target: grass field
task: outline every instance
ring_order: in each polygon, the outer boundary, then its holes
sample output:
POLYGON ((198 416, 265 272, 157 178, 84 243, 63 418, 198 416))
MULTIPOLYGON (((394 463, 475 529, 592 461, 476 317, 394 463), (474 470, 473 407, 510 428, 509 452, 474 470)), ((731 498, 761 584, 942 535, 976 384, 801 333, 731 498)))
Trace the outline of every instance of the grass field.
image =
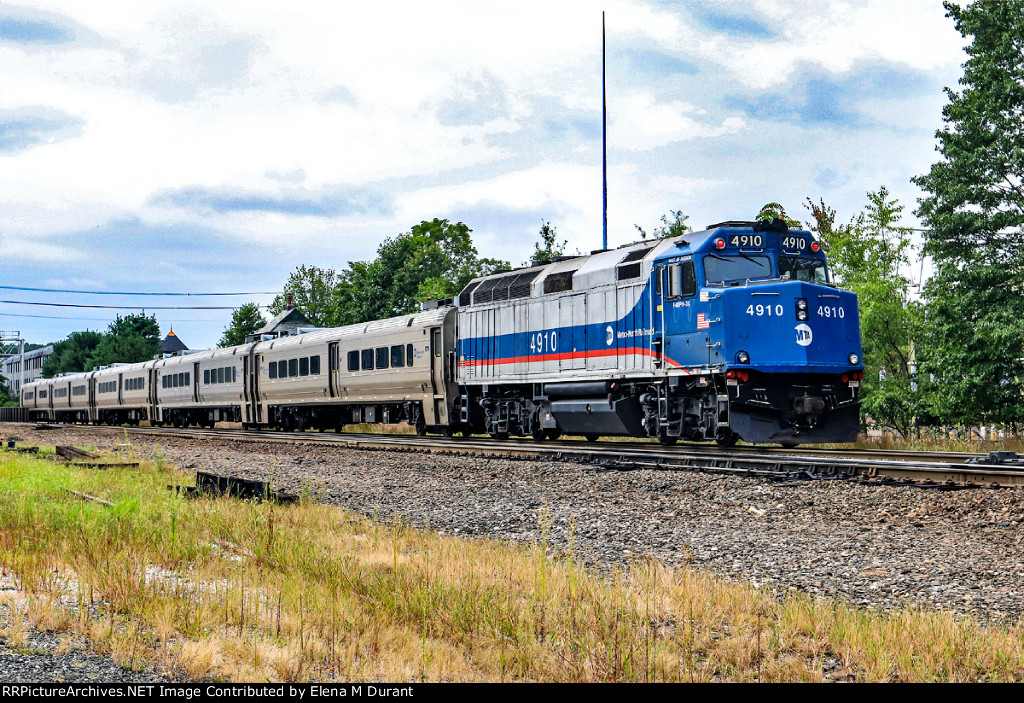
POLYGON ((581 566, 571 551, 554 556, 544 540, 527 547, 447 537, 404 524, 382 524, 307 500, 289 506, 225 499, 183 499, 165 486, 190 481, 155 455, 135 469, 90 470, 5 452, 0 453, 0 566, 18 590, 4 597, 8 623, 0 634, 11 647, 26 647, 27 625, 91 641, 91 646, 129 668, 156 666, 214 680, 250 681, 315 679, 413 681, 816 681, 829 678, 875 681, 938 681, 1019 680, 1024 678, 1024 630, 983 626, 969 618, 919 611, 880 614, 798 594, 778 595, 689 568, 671 569, 651 561, 638 561, 623 571, 600 575, 581 566), (113 506, 82 499, 66 489, 102 498, 113 506))

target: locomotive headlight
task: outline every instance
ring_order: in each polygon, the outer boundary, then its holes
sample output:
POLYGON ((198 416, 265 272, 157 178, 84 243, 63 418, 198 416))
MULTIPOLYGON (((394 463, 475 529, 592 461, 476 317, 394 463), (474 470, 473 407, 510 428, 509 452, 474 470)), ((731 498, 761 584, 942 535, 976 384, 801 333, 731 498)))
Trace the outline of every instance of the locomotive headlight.
POLYGON ((856 365, 860 362, 859 356, 855 353, 851 353, 848 358, 850 365, 856 365))
POLYGON ((745 351, 739 351, 736 355, 736 362, 743 364, 750 364, 750 359, 749 354, 745 351))
POLYGON ((795 300, 796 312, 796 319, 799 321, 807 321, 809 317, 808 303, 807 299, 802 298, 798 298, 795 300))

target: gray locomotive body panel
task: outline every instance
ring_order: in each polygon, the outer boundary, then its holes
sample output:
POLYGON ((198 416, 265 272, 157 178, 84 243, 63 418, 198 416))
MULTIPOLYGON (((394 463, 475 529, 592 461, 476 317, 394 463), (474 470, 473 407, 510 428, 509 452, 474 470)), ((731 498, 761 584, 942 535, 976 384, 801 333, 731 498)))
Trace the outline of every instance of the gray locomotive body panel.
POLYGON ((649 283, 654 257, 673 246, 671 241, 627 247, 545 265, 532 283, 527 297, 478 303, 474 292, 460 297, 458 383, 467 386, 601 380, 612 378, 643 378, 662 372, 653 355, 651 343, 653 326, 649 283), (571 284, 566 290, 553 290, 548 281, 565 280, 571 273, 571 284), (636 275, 623 278, 620 271, 624 260, 634 267, 636 275))

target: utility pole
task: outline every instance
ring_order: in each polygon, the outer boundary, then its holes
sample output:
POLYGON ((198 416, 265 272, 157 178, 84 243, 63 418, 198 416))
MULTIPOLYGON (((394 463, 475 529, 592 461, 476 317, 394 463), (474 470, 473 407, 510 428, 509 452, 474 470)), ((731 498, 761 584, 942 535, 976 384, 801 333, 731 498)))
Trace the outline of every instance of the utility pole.
POLYGON ((602 248, 607 250, 608 246, 607 203, 607 118, 606 95, 606 50, 605 27, 605 12, 602 10, 602 166, 603 188, 603 241, 602 248))

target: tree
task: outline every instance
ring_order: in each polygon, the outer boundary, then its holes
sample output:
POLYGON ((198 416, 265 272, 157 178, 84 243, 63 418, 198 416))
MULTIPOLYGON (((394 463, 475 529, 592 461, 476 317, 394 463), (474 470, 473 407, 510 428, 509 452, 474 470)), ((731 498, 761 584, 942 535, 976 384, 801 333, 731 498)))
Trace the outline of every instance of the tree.
POLYGON ((247 336, 253 334, 267 323, 260 311, 259 306, 255 303, 246 303, 233 312, 231 322, 225 329, 224 334, 218 343, 219 348, 244 344, 247 336))
POLYGON ((961 7, 950 2, 943 3, 960 34, 970 39, 960 92, 947 88, 948 103, 943 109, 944 126, 937 131, 939 159, 927 173, 913 180, 926 193, 916 212, 926 225, 924 253, 932 257, 934 272, 924 288, 929 324, 927 370, 938 377, 940 409, 947 421, 1017 423, 1024 419, 1021 397, 1024 385, 1024 146, 1024 0, 977 2, 961 7))
MULTIPOLYGON (((470 237, 471 229, 463 223, 434 218, 412 227, 411 231, 386 239, 379 247, 375 259, 367 262, 349 262, 347 268, 338 275, 334 269, 301 266, 292 273, 284 290, 293 294, 293 303, 316 325, 325 327, 352 324, 404 314, 418 310, 421 300, 453 297, 473 278, 511 267, 507 261, 480 257, 470 237)), ((275 315, 285 308, 286 300, 284 295, 276 297, 269 308, 275 315)))
POLYGON ((339 325, 338 312, 335 305, 334 292, 341 280, 334 269, 300 265, 290 276, 284 288, 284 293, 275 297, 269 308, 271 314, 276 315, 285 309, 290 293, 293 306, 297 308, 317 327, 330 327, 339 325))
POLYGON ((118 315, 110 324, 95 349, 85 361, 85 370, 115 363, 133 363, 150 360, 160 354, 160 328, 155 316, 148 316, 144 313, 122 316, 118 315))
POLYGON ((6 378, 0 373, 0 407, 5 406, 11 403, 13 399, 9 398, 11 392, 6 378))
POLYGON ((452 297, 460 292, 471 279, 510 267, 508 262, 480 257, 470 237, 471 229, 462 222, 452 223, 445 219, 436 219, 413 226, 410 231, 385 240, 378 249, 377 257, 369 262, 350 262, 335 290, 334 300, 339 324, 349 324, 390 317, 417 311, 422 300, 452 297))
POLYGON ((538 265, 548 263, 563 255, 567 240, 564 240, 559 244, 557 240, 556 228, 551 226, 549 222, 543 222, 539 232, 540 239, 535 244, 535 250, 530 259, 525 265, 538 265))
POLYGON ((50 378, 62 373, 87 371, 92 369, 87 364, 88 359, 93 354, 103 338, 103 334, 99 332, 86 330, 73 332, 64 340, 54 344, 54 352, 44 362, 41 371, 43 377, 50 378))
MULTIPOLYGON (((657 239, 681 236, 693 229, 685 223, 690 217, 683 214, 682 210, 670 210, 671 220, 668 215, 662 215, 661 218, 662 225, 653 228, 651 234, 654 239, 657 239)), ((648 232, 642 228, 639 224, 633 224, 644 241, 649 237, 648 232)))
POLYGON ((780 218, 785 221, 788 227, 793 228, 798 228, 802 225, 799 221, 789 218, 783 206, 776 202, 769 202, 762 207, 755 219, 758 221, 765 220, 772 221, 775 219, 780 218))
POLYGON ((864 210, 847 225, 835 226, 836 212, 822 201, 818 205, 808 198, 805 206, 816 220, 807 227, 818 235, 828 253, 834 281, 858 295, 865 376, 861 392, 862 412, 877 424, 891 428, 905 436, 916 426, 931 418, 929 385, 915 374, 914 340, 923 334, 923 309, 911 296, 911 281, 904 272, 910 267, 911 230, 899 225, 904 207, 882 186, 878 191, 867 193, 868 202, 864 210))

